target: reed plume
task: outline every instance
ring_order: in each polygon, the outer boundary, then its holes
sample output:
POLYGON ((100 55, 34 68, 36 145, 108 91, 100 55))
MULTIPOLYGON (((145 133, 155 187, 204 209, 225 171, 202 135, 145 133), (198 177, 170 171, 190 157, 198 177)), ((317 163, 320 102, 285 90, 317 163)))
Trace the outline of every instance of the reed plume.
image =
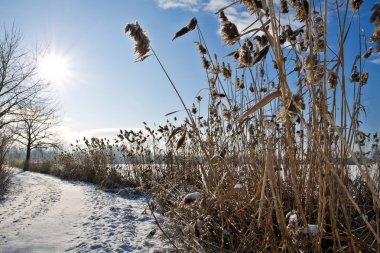
POLYGON ((380 2, 377 2, 372 8, 372 14, 370 18, 370 22, 373 23, 375 23, 375 25, 370 41, 371 39, 371 42, 377 43, 375 50, 376 53, 380 52, 380 2))
POLYGON ((246 9, 252 13, 256 12, 260 9, 266 9, 266 0, 240 0, 240 3, 246 7, 246 9))
POLYGON ((239 38, 239 33, 235 24, 228 20, 223 11, 221 11, 220 14, 220 21, 222 40, 223 38, 224 43, 228 45, 232 45, 236 43, 238 36, 239 38))
MULTIPOLYGON (((359 12, 342 16, 352 5, 358 10, 362 0, 338 1, 336 15, 340 20, 337 33, 339 47, 330 47, 327 34, 329 9, 316 1, 296 0, 261 1, 257 0, 237 0, 218 11, 222 39, 226 45, 239 44, 226 55, 229 59, 219 62, 216 56, 212 57, 199 27, 199 39, 196 43, 209 86, 209 91, 202 101, 198 93, 194 104, 190 107, 183 106, 188 117, 181 126, 175 126, 170 123, 156 130, 164 142, 144 148, 157 151, 164 158, 163 163, 154 165, 156 177, 149 179, 154 186, 153 196, 167 218, 166 228, 173 232, 173 241, 185 252, 380 252, 379 179, 367 173, 371 167, 358 161, 357 154, 352 150, 367 149, 370 136, 360 131, 361 118, 358 113, 365 110, 361 100, 368 78, 364 63, 375 51, 380 51, 380 47, 360 47, 351 69, 347 68, 346 40, 351 26, 350 17, 359 16, 359 12), (265 21, 260 28, 247 29, 255 24, 256 20, 239 33, 236 25, 230 22, 223 11, 238 3, 259 20, 264 9, 270 22, 265 21), (287 22, 280 13, 288 11, 288 6, 295 9, 297 19, 304 23, 297 30, 291 21, 287 22), (359 172, 354 176, 349 163, 350 158, 359 172), (243 35, 248 35, 250 39, 241 40, 243 35), (195 200, 188 205, 184 199, 195 200), (206 110, 201 107, 208 102, 206 110)), ((371 40, 380 44, 380 2, 372 8, 371 22, 376 25, 371 40)), ((377 148, 379 141, 376 134, 373 138, 373 147, 377 148)), ((153 166, 136 163, 136 168, 153 166)))
POLYGON ((144 32, 136 20, 135 24, 130 23, 126 25, 125 29, 125 33, 130 33, 130 37, 134 42, 134 50, 136 57, 136 58, 135 62, 139 62, 144 60, 145 59, 149 56, 148 54, 150 50, 150 41, 145 31, 144 32))
POLYGON ((358 11, 360 7, 360 6, 363 2, 363 0, 351 0, 350 4, 351 8, 355 11, 358 11))

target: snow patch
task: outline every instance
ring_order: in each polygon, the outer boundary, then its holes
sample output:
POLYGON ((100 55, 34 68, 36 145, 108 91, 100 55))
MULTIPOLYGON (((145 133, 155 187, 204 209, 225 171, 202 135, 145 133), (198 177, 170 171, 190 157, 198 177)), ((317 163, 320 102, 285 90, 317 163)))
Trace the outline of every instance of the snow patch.
POLYGON ((92 185, 83 183, 63 181, 54 177, 35 173, 18 171, 12 178, 10 193, 6 197, 0 204, 0 244, 1 252, 107 252, 149 252, 167 247, 159 232, 152 236, 148 236, 156 227, 153 217, 144 211, 147 204, 145 197, 137 195, 119 195, 98 190, 92 185))

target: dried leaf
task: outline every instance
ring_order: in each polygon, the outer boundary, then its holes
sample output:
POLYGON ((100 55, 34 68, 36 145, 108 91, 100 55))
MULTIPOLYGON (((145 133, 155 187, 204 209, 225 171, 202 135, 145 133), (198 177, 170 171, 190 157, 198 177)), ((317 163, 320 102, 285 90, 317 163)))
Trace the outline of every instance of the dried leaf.
POLYGON ((182 28, 178 31, 175 34, 172 40, 173 40, 179 37, 184 35, 189 32, 195 29, 197 24, 197 22, 196 18, 192 18, 187 25, 188 26, 186 26, 182 28))
POLYGON ((186 132, 185 130, 182 136, 181 136, 177 143, 176 150, 177 150, 183 146, 185 142, 186 138, 186 132))
POLYGON ((271 46, 268 45, 266 46, 261 50, 259 52, 255 57, 253 60, 252 66, 254 65, 261 60, 266 56, 269 50, 269 47, 271 46))
POLYGON ((257 104, 247 110, 238 120, 239 124, 242 124, 250 114, 252 114, 258 110, 266 105, 274 99, 280 96, 281 94, 282 93, 278 90, 271 93, 258 102, 257 104))
POLYGON ((178 133, 182 130, 182 127, 178 127, 174 129, 171 133, 168 139, 168 141, 171 139, 178 133))
POLYGON ((370 19, 370 22, 373 23, 377 20, 379 20, 380 18, 380 3, 377 3, 371 8, 372 12, 370 19))
POLYGON ((223 57, 223 58, 231 56, 234 56, 235 58, 236 53, 237 55, 239 50, 234 50, 236 51, 233 51, 223 57))
POLYGON ((181 110, 175 110, 177 111, 170 112, 166 114, 165 113, 165 117, 178 112, 181 110))
POLYGON ((179 37, 184 35, 190 31, 188 27, 184 27, 182 28, 178 31, 176 32, 172 40, 173 40, 179 37))
POLYGON ((226 97, 227 96, 223 93, 217 93, 216 92, 215 97, 222 98, 226 97))
POLYGON ((189 22, 187 26, 190 30, 194 30, 196 27, 197 23, 197 19, 196 18, 192 18, 189 22))

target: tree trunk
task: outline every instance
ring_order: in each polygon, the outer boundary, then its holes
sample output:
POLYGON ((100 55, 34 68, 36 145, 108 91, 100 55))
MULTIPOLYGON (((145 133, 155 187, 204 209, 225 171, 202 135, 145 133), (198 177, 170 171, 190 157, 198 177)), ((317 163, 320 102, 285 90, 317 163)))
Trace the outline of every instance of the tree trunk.
POLYGON ((26 158, 24 164, 24 170, 29 170, 29 166, 31 153, 31 145, 32 144, 28 143, 26 151, 26 158))

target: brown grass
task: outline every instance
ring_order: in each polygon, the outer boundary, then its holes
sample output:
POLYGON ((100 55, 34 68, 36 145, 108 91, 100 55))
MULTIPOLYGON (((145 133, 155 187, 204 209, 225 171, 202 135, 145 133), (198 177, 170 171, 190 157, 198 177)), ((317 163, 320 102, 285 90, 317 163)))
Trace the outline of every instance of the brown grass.
MULTIPOLYGON (((380 208, 378 176, 369 176, 369 165, 363 157, 369 142, 378 143, 377 136, 360 132, 363 106, 361 100, 368 76, 363 68, 371 53, 361 57, 368 50, 364 40, 360 42, 357 59, 347 59, 344 46, 348 32, 354 21, 360 19, 360 1, 335 2, 335 12, 331 13, 338 21, 338 34, 333 38, 327 38, 327 1, 311 4, 307 0, 289 2, 291 9, 282 1, 282 12, 294 11, 296 18, 303 24, 302 28, 292 30, 292 24, 281 24, 273 1, 240 1, 257 19, 259 27, 239 33, 221 9, 220 13, 222 38, 227 45, 234 45, 232 58, 221 62, 210 54, 201 31, 198 26, 199 40, 196 45, 207 50, 198 50, 209 82, 208 116, 198 120, 197 110, 178 128, 170 124, 159 127, 160 134, 150 132, 150 138, 166 143, 165 149, 155 151, 167 158, 151 184, 155 200, 168 220, 166 228, 173 236, 179 251, 206 252, 380 252, 380 208), (188 205, 181 204, 183 196, 192 192, 203 193, 188 205), (353 160, 360 173, 353 177, 347 160, 353 160), (249 39, 240 44, 241 34, 255 36, 255 45, 249 39), (291 222, 287 219, 289 211, 297 217, 297 222, 291 222), (269 17, 262 16, 264 2, 268 7, 269 17), (336 51, 326 46, 331 42, 337 44, 336 51), (354 94, 353 103, 347 100, 348 94, 354 94), (268 71, 274 61, 274 71, 268 71), (226 68, 230 65, 236 67, 230 71, 226 68), (351 83, 347 83, 347 76, 351 76, 351 83), (353 8, 354 12, 349 12, 349 4, 353 8), (346 66, 353 62, 352 68, 346 66)), ((376 23, 373 39, 376 43, 377 19, 372 16, 371 21, 376 23)), ((154 150, 159 146, 154 140, 149 148, 154 150)), ((373 11, 375 17, 378 9, 376 4, 373 11)), ((173 86, 167 71, 163 68, 173 86)))
MULTIPOLYGON (((151 210, 165 214, 166 222, 158 225, 174 245, 174 249, 181 252, 380 252, 380 218, 379 157, 370 163, 364 157, 366 152, 378 150, 378 134, 363 133, 360 129, 363 109, 362 98, 368 76, 364 70, 365 63, 372 55, 364 41, 359 45, 356 59, 348 59, 344 46, 349 29, 360 16, 360 1, 335 2, 336 10, 332 13, 338 21, 338 34, 333 39, 327 38, 327 1, 312 5, 305 0, 281 1, 282 12, 292 11, 303 26, 297 29, 291 23, 283 24, 272 1, 250 1, 237 1, 219 11, 221 22, 223 41, 232 47, 231 53, 221 62, 216 54, 212 57, 200 27, 196 24, 175 35, 182 36, 194 29, 198 32, 197 48, 209 83, 209 99, 198 96, 191 109, 187 108, 174 84, 141 28, 130 25, 127 30, 137 29, 140 35, 132 36, 135 41, 138 60, 143 60, 151 50, 183 104, 187 117, 183 122, 171 122, 153 129, 144 122, 145 130, 133 131, 121 130, 114 142, 104 139, 86 139, 72 146, 72 151, 60 154, 51 172, 64 178, 93 182, 105 188, 131 186, 143 187, 152 193, 151 210), (223 11, 240 3, 258 19, 239 33, 223 11), (350 159, 355 164, 358 173, 353 175, 353 170, 348 163, 350 159), (327 46, 331 41, 337 44, 335 51, 327 46), (263 5, 268 7, 268 18, 264 14, 263 5), (124 166, 116 165, 115 153, 120 163, 124 166), (349 93, 354 99, 347 100, 349 93), (355 11, 350 12, 350 4, 355 11)), ((376 23, 373 39, 376 43, 378 3, 371 21, 376 23)))

